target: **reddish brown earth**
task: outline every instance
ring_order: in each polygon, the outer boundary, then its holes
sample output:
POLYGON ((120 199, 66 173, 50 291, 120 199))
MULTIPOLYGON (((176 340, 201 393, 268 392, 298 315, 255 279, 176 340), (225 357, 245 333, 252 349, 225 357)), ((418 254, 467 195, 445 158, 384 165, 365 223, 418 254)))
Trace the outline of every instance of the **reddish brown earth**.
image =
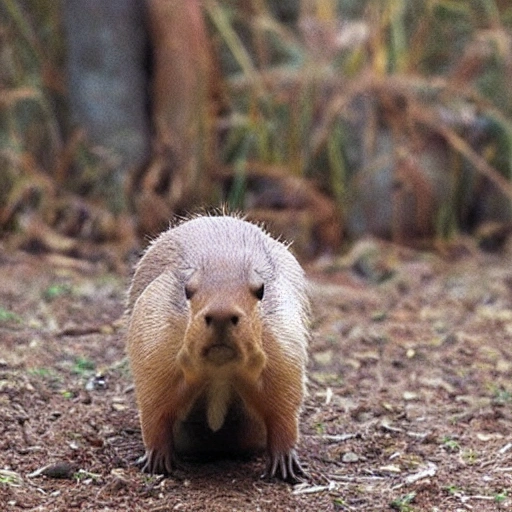
POLYGON ((491 511, 512 510, 512 249, 498 256, 472 253, 449 262, 435 256, 362 241, 344 261, 309 268, 315 314, 311 348, 309 396, 305 406, 301 428, 300 454, 310 473, 310 483, 294 486, 259 479, 265 463, 262 459, 185 464, 173 478, 149 477, 132 465, 143 450, 132 385, 125 355, 121 317, 129 272, 110 272, 105 264, 0 251, 0 510, 183 511, 310 511, 491 511))

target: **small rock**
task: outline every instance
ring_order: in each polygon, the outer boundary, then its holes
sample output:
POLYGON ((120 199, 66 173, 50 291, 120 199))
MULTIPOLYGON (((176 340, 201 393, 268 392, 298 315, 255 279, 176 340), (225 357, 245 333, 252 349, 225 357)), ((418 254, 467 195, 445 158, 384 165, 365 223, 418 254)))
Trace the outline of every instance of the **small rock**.
POLYGON ((343 463, 353 463, 359 461, 359 457, 356 453, 352 452, 347 452, 345 453, 344 453, 341 459, 343 463))
POLYGON ((112 325, 108 324, 104 324, 99 329, 101 334, 113 334, 115 331, 114 327, 112 325))
POLYGON ((108 487, 110 491, 115 492, 119 491, 128 487, 129 483, 125 476, 123 475, 112 472, 112 477, 107 487, 108 487))
POLYGON ((512 364, 504 359, 499 359, 496 363, 496 371, 499 373, 509 373, 511 369, 512 365, 512 364))
POLYGON ((327 351, 319 352, 313 354, 313 359, 314 357, 315 362, 322 366, 326 366, 332 364, 333 356, 333 351, 331 350, 325 350, 327 351))
POLYGON ((96 374, 96 375, 88 380, 85 387, 86 391, 104 390, 108 388, 107 381, 105 375, 101 374, 96 374))
POLYGON ((379 322, 385 320, 387 317, 387 312, 382 310, 377 310, 371 313, 371 320, 375 322, 379 322))
POLYGON ((92 398, 89 392, 85 392, 82 396, 81 399, 81 403, 85 405, 90 405, 92 402, 92 398))
POLYGON ((49 478, 60 479, 72 479, 76 472, 77 468, 76 464, 71 463, 63 461, 48 465, 38 469, 26 476, 31 478, 38 476, 43 475, 49 478))

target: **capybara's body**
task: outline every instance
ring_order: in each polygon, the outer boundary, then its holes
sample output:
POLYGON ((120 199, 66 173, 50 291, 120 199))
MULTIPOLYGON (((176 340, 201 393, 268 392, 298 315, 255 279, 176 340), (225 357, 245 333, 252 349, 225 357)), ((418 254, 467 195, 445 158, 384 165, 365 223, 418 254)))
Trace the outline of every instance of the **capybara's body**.
POLYGON ((155 473, 171 473, 176 454, 222 453, 235 455, 266 449, 268 456, 267 475, 293 481, 303 474, 295 449, 298 436, 298 421, 304 393, 307 356, 309 306, 303 270, 284 244, 274 239, 257 226, 234 216, 201 216, 184 222, 161 234, 150 246, 138 264, 129 293, 128 306, 129 321, 127 347, 134 380, 145 448, 145 470, 155 473))

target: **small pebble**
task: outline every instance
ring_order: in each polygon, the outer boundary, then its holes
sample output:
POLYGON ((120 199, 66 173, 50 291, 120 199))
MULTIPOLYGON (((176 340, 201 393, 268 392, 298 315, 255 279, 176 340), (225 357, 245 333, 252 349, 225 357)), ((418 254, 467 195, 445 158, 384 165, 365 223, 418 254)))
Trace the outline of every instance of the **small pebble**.
POLYGON ((48 465, 41 468, 28 475, 28 477, 34 477, 38 476, 43 475, 49 478, 58 479, 73 479, 74 475, 77 470, 77 465, 69 462, 62 461, 57 463, 48 465))
POLYGON ((359 460, 359 456, 356 453, 352 452, 348 452, 344 453, 341 459, 343 463, 353 463, 358 461, 359 460))

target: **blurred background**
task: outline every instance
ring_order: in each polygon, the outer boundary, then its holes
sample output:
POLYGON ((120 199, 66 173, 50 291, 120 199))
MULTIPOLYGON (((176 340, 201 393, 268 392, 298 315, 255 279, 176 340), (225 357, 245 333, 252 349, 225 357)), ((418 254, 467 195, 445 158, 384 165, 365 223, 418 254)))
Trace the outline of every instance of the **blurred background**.
POLYGON ((98 247, 122 253, 166 228, 173 217, 225 204, 267 224, 272 231, 294 241, 295 251, 305 259, 339 253, 366 233, 400 244, 421 247, 438 247, 468 237, 487 250, 498 250, 512 229, 512 6, 509 0, 51 0, 0 0, 0 235, 9 245, 35 251, 54 251, 73 256, 93 255, 98 247))

